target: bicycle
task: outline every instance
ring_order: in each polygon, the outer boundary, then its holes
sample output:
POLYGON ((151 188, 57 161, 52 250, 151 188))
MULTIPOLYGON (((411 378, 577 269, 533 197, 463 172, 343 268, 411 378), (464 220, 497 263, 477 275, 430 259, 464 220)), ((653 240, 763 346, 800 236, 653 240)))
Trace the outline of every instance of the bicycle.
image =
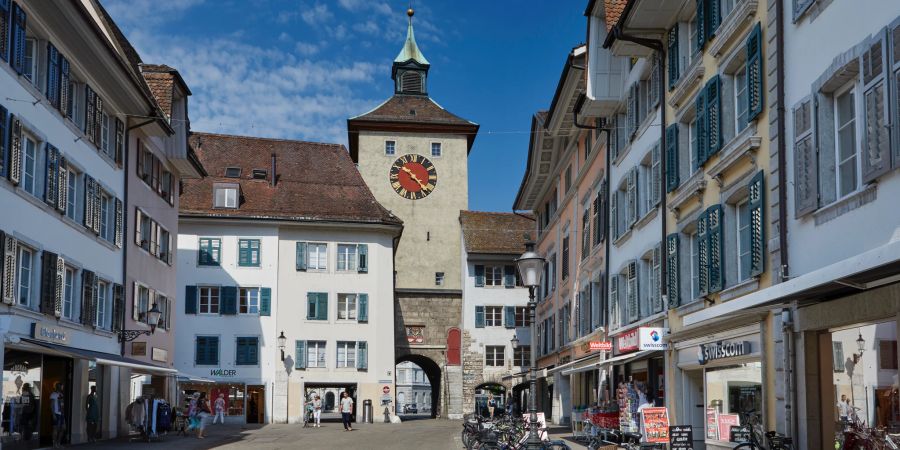
POLYGON ((750 410, 740 414, 742 423, 746 424, 749 430, 749 441, 742 442, 733 449, 767 450, 793 450, 791 438, 781 435, 774 431, 768 431, 764 432, 760 416, 755 410, 750 410), (765 440, 765 446, 762 444, 765 440))

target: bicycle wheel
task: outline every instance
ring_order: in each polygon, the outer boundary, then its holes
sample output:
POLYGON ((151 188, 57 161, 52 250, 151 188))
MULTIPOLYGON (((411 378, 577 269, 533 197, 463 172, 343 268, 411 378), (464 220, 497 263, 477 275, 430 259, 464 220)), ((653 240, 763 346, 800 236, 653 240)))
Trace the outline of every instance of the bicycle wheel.
POLYGON ((748 450, 764 450, 759 446, 751 442, 745 442, 733 448, 733 450, 743 449, 748 450))

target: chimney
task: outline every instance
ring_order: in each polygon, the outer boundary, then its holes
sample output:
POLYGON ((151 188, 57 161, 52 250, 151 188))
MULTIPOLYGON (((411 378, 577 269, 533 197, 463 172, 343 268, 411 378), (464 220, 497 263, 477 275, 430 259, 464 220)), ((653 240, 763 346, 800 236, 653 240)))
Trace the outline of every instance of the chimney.
POLYGON ((270 181, 270 185, 275 188, 277 176, 276 169, 276 153, 273 152, 271 155, 271 162, 270 181))

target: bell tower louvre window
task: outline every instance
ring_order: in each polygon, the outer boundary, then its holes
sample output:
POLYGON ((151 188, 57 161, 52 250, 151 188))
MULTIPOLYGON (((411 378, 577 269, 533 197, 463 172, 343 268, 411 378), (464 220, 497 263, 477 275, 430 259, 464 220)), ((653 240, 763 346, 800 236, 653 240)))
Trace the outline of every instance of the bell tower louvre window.
POLYGON ((427 95, 427 74, 430 64, 419 49, 414 36, 414 32, 412 24, 412 18, 414 14, 414 10, 410 8, 407 12, 409 19, 407 36, 403 46, 394 61, 392 67, 392 77, 395 82, 395 94, 418 95, 427 95))

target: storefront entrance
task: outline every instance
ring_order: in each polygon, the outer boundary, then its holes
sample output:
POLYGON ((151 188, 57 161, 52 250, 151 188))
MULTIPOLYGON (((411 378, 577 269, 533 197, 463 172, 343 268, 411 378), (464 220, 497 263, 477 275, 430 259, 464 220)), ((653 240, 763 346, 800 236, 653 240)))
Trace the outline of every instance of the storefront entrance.
POLYGON ((265 387, 261 385, 247 385, 247 403, 246 422, 258 424, 265 423, 265 387))
MULTIPOLYGON (((16 350, 6 350, 4 354, 2 432, 0 443, 4 449, 31 449, 52 445, 52 413, 49 399, 56 383, 62 383, 64 388, 64 405, 66 421, 71 425, 71 385, 73 365, 72 359, 16 350)), ((63 439, 63 443, 68 443, 71 426, 67 426, 67 432, 63 439)))
MULTIPOLYGON (((305 386, 305 402, 312 402, 317 395, 323 401, 323 409, 321 415, 321 420, 337 422, 341 421, 341 415, 339 410, 342 393, 346 391, 354 401, 354 409, 351 420, 356 422, 356 412, 359 411, 362 405, 357 404, 357 388, 356 384, 336 384, 314 383, 307 383, 305 386)), ((373 405, 373 416, 377 418, 382 416, 383 406, 377 405, 373 405)))

